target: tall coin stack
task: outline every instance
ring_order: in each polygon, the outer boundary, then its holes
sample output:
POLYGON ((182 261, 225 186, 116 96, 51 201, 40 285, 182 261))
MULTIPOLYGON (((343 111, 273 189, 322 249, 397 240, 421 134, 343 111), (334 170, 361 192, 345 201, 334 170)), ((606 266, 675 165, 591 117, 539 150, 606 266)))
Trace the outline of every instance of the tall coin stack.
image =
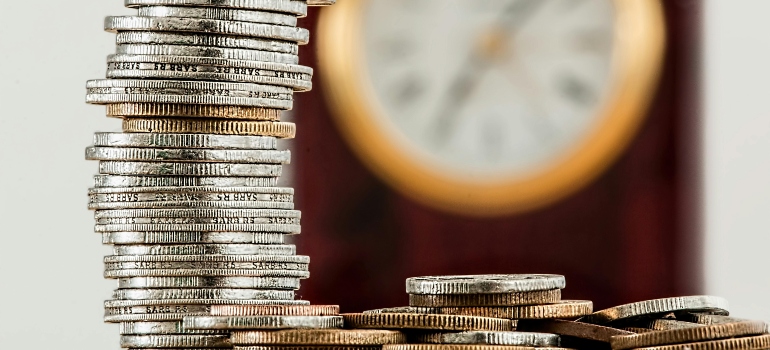
POLYGON ((107 78, 87 82, 87 103, 107 105, 107 115, 123 118, 123 133, 96 133, 93 146, 86 149, 86 159, 99 160, 99 173, 89 194, 89 208, 95 210, 96 231, 103 235, 103 243, 114 245, 113 255, 105 257, 105 277, 119 280, 112 299, 105 302, 105 322, 120 322, 122 348, 231 348, 230 338, 226 330, 188 330, 182 323, 184 316, 209 315, 214 305, 308 305, 307 301, 293 299, 302 279, 309 277, 307 256, 296 256, 295 246, 284 243, 285 236, 300 233, 300 212, 293 210, 293 189, 276 187, 283 165, 290 162, 290 152, 277 150, 277 139, 294 137, 295 124, 280 122, 280 112, 292 108, 293 92, 310 90, 312 69, 298 65, 298 45, 308 43, 309 31, 297 27, 297 18, 306 15, 307 5, 330 5, 335 1, 289 0, 125 0, 126 7, 138 9, 138 16, 106 17, 105 30, 117 33, 117 53, 109 56, 107 78))

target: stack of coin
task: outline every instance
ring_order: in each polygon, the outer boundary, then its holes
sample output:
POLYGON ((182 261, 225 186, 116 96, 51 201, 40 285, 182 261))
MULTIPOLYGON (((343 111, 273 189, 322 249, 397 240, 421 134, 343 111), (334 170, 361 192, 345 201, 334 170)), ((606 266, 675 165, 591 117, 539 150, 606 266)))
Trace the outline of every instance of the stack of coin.
POLYGON ((374 350, 385 344, 403 343, 405 339, 404 335, 397 331, 355 330, 342 330, 343 319, 339 314, 339 306, 322 306, 318 305, 298 306, 252 306, 230 305, 212 307, 212 316, 186 316, 183 324, 186 329, 202 331, 214 331, 225 330, 231 332, 231 341, 237 349, 247 350, 256 348, 266 350, 308 349, 319 347, 324 348, 332 346, 336 349, 365 349, 374 350))
POLYGON ((295 124, 280 122, 280 111, 292 108, 293 92, 310 90, 312 69, 298 65, 298 46, 308 42, 310 32, 297 26, 297 18, 306 15, 308 5, 331 5, 332 0, 124 0, 127 7, 137 9, 137 16, 106 17, 104 29, 117 34, 117 52, 108 57, 107 78, 87 82, 87 103, 107 105, 108 116, 123 118, 123 133, 96 133, 93 147, 86 149, 86 159, 99 160, 99 173, 89 194, 89 208, 95 210, 96 231, 103 235, 103 242, 114 246, 113 255, 105 257, 105 277, 119 280, 112 299, 105 302, 105 321, 121 323, 121 345, 126 348, 231 348, 227 329, 189 329, 182 323, 185 316, 209 315, 215 305, 295 307, 310 303, 293 299, 302 279, 309 277, 307 256, 297 256, 294 245, 285 244, 285 236, 300 233, 300 212, 293 210, 293 189, 276 187, 284 165, 290 162, 290 152, 277 150, 277 139, 294 137, 295 124))

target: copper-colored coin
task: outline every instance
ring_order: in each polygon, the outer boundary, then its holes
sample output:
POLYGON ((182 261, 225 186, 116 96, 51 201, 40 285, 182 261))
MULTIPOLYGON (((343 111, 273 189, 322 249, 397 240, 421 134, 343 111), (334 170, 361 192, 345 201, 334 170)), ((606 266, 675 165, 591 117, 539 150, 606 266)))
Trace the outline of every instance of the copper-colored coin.
POLYGON ((257 107, 233 106, 202 105, 184 104, 154 103, 117 103, 107 105, 107 115, 113 117, 169 117, 192 118, 235 119, 270 121, 277 121, 280 117, 280 110, 257 107))
POLYGON ((395 344, 407 342, 404 334, 398 331, 386 330, 364 330, 360 329, 352 330, 328 329, 319 329, 317 330, 292 330, 270 331, 234 331, 231 335, 231 340, 234 345, 340 345, 373 346, 387 344, 395 344))
POLYGON ((764 322, 758 321, 748 321, 745 322, 707 326, 692 328, 684 328, 641 334, 618 336, 612 337, 611 342, 612 348, 619 350, 653 346, 662 345, 678 344, 703 341, 764 334, 767 333, 767 326, 764 322))
POLYGON ((296 133, 296 127, 294 123, 278 122, 243 121, 227 120, 195 119, 128 118, 123 121, 123 132, 150 133, 174 133, 197 134, 239 135, 262 136, 268 136, 280 138, 294 138, 296 133))
POLYGON ((519 306, 497 307, 451 307, 437 308, 442 314, 461 315, 466 315, 486 317, 514 319, 548 319, 575 318, 592 313, 593 303, 590 301, 568 300, 564 300, 553 304, 519 306))
POLYGON ((382 350, 558 350, 565 349, 567 348, 555 347, 540 347, 518 346, 494 345, 470 344, 397 344, 395 345, 385 345, 382 350))
POLYGON ((457 307, 480 306, 514 306, 525 305, 546 304, 555 303, 561 300, 561 289, 556 289, 552 290, 498 294, 445 294, 441 295, 419 294, 409 294, 409 305, 419 307, 457 307))
POLYGON ((517 329, 519 331, 551 333, 587 340, 597 341, 606 343, 610 342, 611 337, 616 336, 633 335, 633 333, 626 331, 613 328, 572 321, 562 320, 520 320, 517 329))
POLYGON ((651 329, 638 327, 625 327, 621 329, 629 332, 640 334, 647 333, 658 332, 656 331, 651 329))
POLYGON ((323 346, 311 345, 309 346, 234 346, 232 350, 381 350, 381 346, 347 346, 343 345, 331 346, 323 346))
POLYGON ((339 314, 339 305, 247 305, 216 305, 211 307, 211 315, 216 316, 331 316, 339 314))
POLYGON ((388 313, 374 314, 360 314, 342 314, 345 321, 345 326, 351 328, 396 329, 419 329, 463 331, 470 330, 509 331, 515 329, 510 320, 497 318, 455 315, 429 314, 388 313))
MULTIPOLYGON (((673 345, 654 346, 639 348, 636 349, 643 350, 735 350, 758 349, 766 349, 770 348, 770 335, 761 335, 763 336, 758 336, 717 340, 673 345)), ((656 334, 661 332, 654 332, 648 334, 656 334)))

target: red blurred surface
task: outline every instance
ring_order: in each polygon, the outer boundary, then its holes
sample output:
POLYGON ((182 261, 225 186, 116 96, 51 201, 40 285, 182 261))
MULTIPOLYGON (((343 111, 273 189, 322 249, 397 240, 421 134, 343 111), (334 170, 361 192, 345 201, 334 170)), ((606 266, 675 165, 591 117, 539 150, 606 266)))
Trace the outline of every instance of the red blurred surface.
MULTIPOLYGON (((568 276, 564 298, 594 300, 597 308, 644 299, 694 293, 700 290, 700 236, 694 219, 699 214, 698 137, 698 23, 700 1, 665 1, 668 30, 668 54, 661 85, 644 127, 624 156, 594 183, 566 200, 539 211, 497 219, 473 219, 437 212, 406 199, 380 181, 352 154, 334 125, 325 102, 317 73, 314 91, 297 95, 296 111, 299 133, 293 159, 296 181, 298 206, 303 212, 303 234, 297 238, 300 254, 311 255, 311 278, 304 283, 299 295, 317 304, 339 304, 347 312, 407 304, 404 283, 406 277, 424 275, 492 273, 558 273, 568 276)), ((314 65, 315 54, 313 44, 302 48, 303 64, 314 65)), ((315 10, 301 25, 312 29, 317 14, 315 10)))

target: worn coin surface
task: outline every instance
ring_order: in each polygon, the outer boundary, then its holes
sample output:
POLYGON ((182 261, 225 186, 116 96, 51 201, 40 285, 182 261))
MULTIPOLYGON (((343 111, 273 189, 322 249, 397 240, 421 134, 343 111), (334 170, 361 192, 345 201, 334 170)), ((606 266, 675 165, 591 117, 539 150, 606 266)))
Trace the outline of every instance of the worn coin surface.
POLYGON ((587 340, 609 343, 611 338, 615 336, 619 336, 632 335, 633 333, 613 328, 579 322, 564 320, 520 320, 517 326, 517 330, 522 331, 552 333, 587 340))
POLYGON ((262 10, 267 11, 285 13, 290 13, 304 18, 307 13, 308 2, 301 0, 124 0, 125 7, 134 8, 145 6, 153 6, 164 5, 169 6, 218 7, 240 9, 262 10))
POLYGON ((122 245, 125 244, 228 244, 232 243, 251 244, 281 244, 285 243, 286 234, 280 233, 240 232, 106 232, 102 234, 102 240, 104 244, 122 245))
POLYGON ((406 280, 406 289, 408 294, 495 294, 524 292, 559 289, 563 289, 566 283, 564 276, 558 275, 532 274, 501 274, 497 275, 471 275, 414 277, 406 280))
POLYGON ((182 219, 189 218, 232 218, 236 219, 243 218, 273 218, 277 220, 284 219, 301 219, 301 211, 291 210, 251 209, 126 209, 123 210, 95 211, 94 215, 95 219, 115 218, 178 218, 182 219))
POLYGON ((245 330, 257 330, 261 329, 266 330, 293 329, 315 329, 342 328, 344 319, 340 316, 192 316, 190 317, 185 317, 184 322, 185 327, 191 329, 245 330))
POLYGON ((320 305, 298 306, 268 306, 246 305, 219 305, 211 307, 211 315, 216 316, 267 316, 271 315, 286 316, 330 316, 339 315, 340 306, 336 305, 320 305))
POLYGON ((153 148, 165 148, 189 150, 193 150, 202 149, 207 150, 212 149, 217 150, 222 149, 245 150, 277 150, 277 139, 273 137, 228 135, 194 134, 122 133, 94 133, 94 147, 101 147, 153 148))
POLYGON ((125 335, 150 335, 155 334, 159 335, 168 334, 226 334, 226 331, 216 330, 195 330, 185 329, 181 321, 168 321, 164 322, 120 322, 120 334, 125 335))
POLYGON ((175 300, 186 299, 219 299, 242 300, 294 300, 294 291, 290 290, 239 289, 187 288, 164 288, 162 289, 118 289, 113 292, 113 300, 154 300, 171 299, 175 300))
POLYGON ((155 176, 159 175, 178 176, 220 176, 267 177, 277 177, 281 176, 282 167, 278 165, 254 164, 212 163, 156 162, 135 162, 113 161, 99 161, 99 173, 114 175, 151 175, 155 176))
POLYGON ((551 289, 553 290, 497 294, 443 294, 439 295, 423 294, 409 294, 409 305, 419 307, 458 307, 481 306, 507 306, 530 305, 555 303, 561 300, 561 289, 551 289))
POLYGON ((101 187, 276 187, 278 177, 213 177, 191 176, 129 176, 107 175, 96 175, 94 178, 94 186, 98 188, 101 187))
POLYGON ((300 288, 300 279, 296 278, 266 277, 135 277, 133 278, 123 278, 118 280, 118 288, 124 289, 145 288, 236 288, 259 289, 282 289, 295 290, 300 288))
POLYGON ((599 324, 603 324, 635 317, 685 311, 707 311, 713 313, 728 314, 728 303, 724 298, 712 296, 686 296, 671 298, 657 299, 622 305, 599 311, 581 318, 579 321, 588 323, 599 324))
POLYGON ((495 318, 455 315, 427 314, 391 313, 373 313, 367 314, 361 313, 359 314, 342 314, 345 320, 346 327, 354 328, 375 329, 418 329, 462 331, 471 330, 510 331, 514 329, 510 320, 495 318))
POLYGON ((612 348, 619 350, 645 347, 676 344, 695 342, 738 337, 744 337, 754 335, 766 334, 768 330, 766 322, 758 321, 748 321, 744 322, 732 323, 690 328, 683 328, 642 334, 619 336, 612 337, 611 342, 612 348))
MULTIPOLYGON (((119 32, 116 36, 116 41, 117 45, 128 44, 176 45, 211 47, 235 48, 284 53, 295 55, 298 54, 299 45, 295 43, 277 40, 231 36, 216 35, 196 33, 177 33, 146 31, 130 31, 126 32, 119 32)), ((110 58, 123 55, 109 55, 110 58)), ((174 57, 183 57, 181 56, 171 56, 174 57)))
POLYGON ((560 346, 560 337, 556 334, 514 331, 506 332, 476 331, 466 331, 455 333, 425 333, 416 335, 415 338, 418 343, 441 344, 476 344, 499 345, 524 346, 535 346, 539 347, 546 346, 560 346))
POLYGON ((264 38, 294 42, 306 45, 309 41, 309 30, 302 28, 280 25, 215 19, 199 18, 157 17, 127 16, 106 16, 104 23, 104 30, 115 33, 122 31, 136 31, 191 32, 252 37, 264 38))
POLYGON ((406 342, 406 336, 402 333, 398 331, 388 330, 378 330, 356 329, 349 330, 335 329, 323 329, 309 330, 252 331, 233 331, 231 337, 233 345, 345 345, 372 346, 388 344, 397 344, 406 342))
POLYGON ((113 254, 116 255, 296 255, 296 246, 292 245, 265 245, 243 244, 188 244, 186 245, 121 245, 113 247, 113 254))
POLYGON ((553 304, 516 306, 494 307, 449 307, 435 308, 437 312, 444 314, 461 315, 466 315, 512 319, 546 319, 575 318, 590 314, 593 310, 593 304, 591 301, 575 300, 562 300, 553 304))
POLYGON ((233 60, 256 61, 296 65, 299 61, 298 56, 293 54, 272 51, 249 49, 225 47, 203 46, 173 45, 137 44, 121 44, 116 46, 116 55, 124 56, 128 55, 155 56, 159 55, 164 56, 184 56, 206 58, 215 58, 233 60))
POLYGON ((277 137, 283 139, 290 139, 295 137, 296 133, 296 127, 294 123, 280 122, 267 122, 245 121, 223 120, 212 120, 149 118, 132 118, 123 120, 123 131, 128 132, 153 133, 180 133, 230 135, 244 135, 277 137))
MULTIPOLYGON (((138 102, 136 103, 114 103, 106 105, 107 116, 123 118, 126 117, 169 117, 192 118, 227 119, 236 119, 266 121, 276 121, 280 119, 280 110, 260 107, 215 105, 192 104, 149 103, 138 102)), ((243 147, 236 145, 224 147, 226 148, 243 148, 247 149, 252 148, 247 146, 243 147)), ((242 135, 229 135, 232 136, 244 136, 242 135)), ((190 147, 194 148, 197 146, 191 145, 190 147)))
POLYGON ((120 337, 120 345, 124 348, 226 348, 232 345, 227 335, 124 335, 120 337))
POLYGON ((147 6, 143 7, 139 7, 137 13, 139 17, 170 17, 199 18, 230 21, 237 21, 263 23, 295 27, 297 24, 297 17, 293 15, 283 14, 273 12, 206 7, 186 7, 164 6, 147 6))
POLYGON ((750 320, 745 319, 721 315, 716 315, 705 313, 695 313, 683 312, 685 313, 680 313, 677 317, 682 320, 699 324, 706 325, 742 322, 750 320))
POLYGON ((290 164, 291 155, 289 151, 265 150, 225 150, 203 149, 177 149, 143 148, 97 147, 87 147, 86 152, 86 160, 138 161, 147 161, 151 162, 160 161, 197 162, 253 163, 282 164, 290 164))

